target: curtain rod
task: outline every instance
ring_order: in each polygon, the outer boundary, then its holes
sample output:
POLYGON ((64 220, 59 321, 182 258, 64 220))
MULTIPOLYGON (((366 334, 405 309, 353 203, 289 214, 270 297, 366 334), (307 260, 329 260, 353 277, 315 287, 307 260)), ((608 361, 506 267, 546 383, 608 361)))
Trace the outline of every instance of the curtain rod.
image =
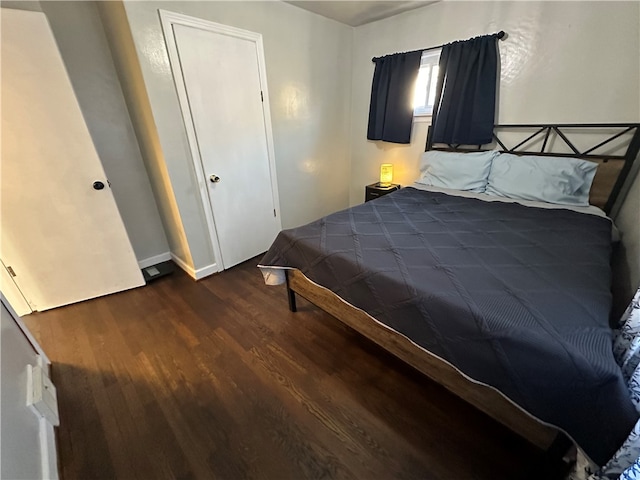
MULTIPOLYGON (((432 47, 405 52, 399 52, 402 53, 412 53, 420 51, 421 52, 439 49, 443 48, 444 46, 449 44, 445 44, 441 45, 432 47)), ((506 35, 507 34, 503 31, 499 31, 499 32, 492 34, 488 35, 491 36, 495 36, 499 39, 503 39, 506 35)), ((384 58, 384 56, 380 57, 373 57, 371 62, 375 62, 379 59, 384 58)), ((479 37, 475 37, 473 38, 477 38, 479 37)))

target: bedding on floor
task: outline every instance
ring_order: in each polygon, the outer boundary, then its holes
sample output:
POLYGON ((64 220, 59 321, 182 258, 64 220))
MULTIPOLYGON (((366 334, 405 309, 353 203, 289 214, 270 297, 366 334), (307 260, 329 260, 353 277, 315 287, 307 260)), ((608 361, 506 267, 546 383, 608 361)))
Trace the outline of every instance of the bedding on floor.
POLYGON ((605 217, 576 212, 566 208, 546 209, 499 201, 490 202, 408 187, 381 198, 334 214, 304 226, 281 232, 260 264, 267 281, 274 271, 266 267, 297 268, 312 281, 327 288, 346 301, 453 366, 473 380, 493 387, 538 420, 562 429, 597 463, 602 466, 623 442, 638 418, 612 351, 612 332, 608 325, 611 302, 610 285, 611 221, 605 217))

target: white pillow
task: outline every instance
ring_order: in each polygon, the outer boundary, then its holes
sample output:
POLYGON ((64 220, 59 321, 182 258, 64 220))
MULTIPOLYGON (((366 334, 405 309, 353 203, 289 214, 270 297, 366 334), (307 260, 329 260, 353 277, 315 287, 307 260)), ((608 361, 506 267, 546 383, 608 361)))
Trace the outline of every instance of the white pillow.
POLYGON ((538 201, 565 205, 584 206, 589 206, 589 193, 596 171, 598 163, 572 158, 532 156, 519 156, 502 152, 493 161, 485 193, 493 195, 518 199, 538 201))
POLYGON ((437 151, 427 151, 422 154, 420 165, 420 176, 417 182, 426 185, 481 193, 485 191, 492 161, 499 152, 493 151, 465 153, 437 151))

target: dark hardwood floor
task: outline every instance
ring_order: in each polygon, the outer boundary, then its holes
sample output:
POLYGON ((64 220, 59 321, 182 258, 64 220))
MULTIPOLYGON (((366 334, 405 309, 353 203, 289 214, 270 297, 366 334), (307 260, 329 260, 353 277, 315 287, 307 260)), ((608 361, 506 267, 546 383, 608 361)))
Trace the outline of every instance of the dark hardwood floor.
POLYGON ((265 287, 255 259, 197 283, 179 270, 144 287, 26 317, 26 322, 52 360, 61 418, 58 434, 59 470, 65 480, 97 478, 301 479, 310 478, 381 479, 517 479, 539 474, 543 453, 301 298, 298 313, 289 313, 284 287, 265 287))

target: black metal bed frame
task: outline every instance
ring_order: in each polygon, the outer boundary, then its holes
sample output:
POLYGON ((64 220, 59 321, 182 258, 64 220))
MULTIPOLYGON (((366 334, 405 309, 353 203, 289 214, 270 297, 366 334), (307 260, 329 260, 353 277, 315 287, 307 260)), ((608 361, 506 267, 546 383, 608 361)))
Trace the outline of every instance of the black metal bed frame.
POLYGON ((496 144, 502 152, 525 155, 549 156, 601 160, 605 163, 609 161, 620 161, 624 162, 604 207, 605 213, 610 213, 637 158, 640 150, 640 123, 605 123, 601 124, 503 124, 494 126, 493 139, 492 144, 480 145, 436 144, 445 146, 434 146, 432 139, 432 128, 429 126, 425 150, 458 151, 479 151, 496 144), (568 137, 576 132, 585 133, 599 134, 605 139, 581 151, 568 137), (629 133, 633 133, 622 154, 593 153, 604 147, 610 145, 615 140, 629 133), (499 135, 507 131, 511 132, 520 131, 534 131, 510 149, 499 135), (572 153, 557 153, 549 150, 550 146, 549 139, 553 133, 570 149, 572 153), (539 140, 544 135, 541 148, 535 151, 525 149, 526 145, 539 140), (616 133, 602 131, 616 129, 616 133))

